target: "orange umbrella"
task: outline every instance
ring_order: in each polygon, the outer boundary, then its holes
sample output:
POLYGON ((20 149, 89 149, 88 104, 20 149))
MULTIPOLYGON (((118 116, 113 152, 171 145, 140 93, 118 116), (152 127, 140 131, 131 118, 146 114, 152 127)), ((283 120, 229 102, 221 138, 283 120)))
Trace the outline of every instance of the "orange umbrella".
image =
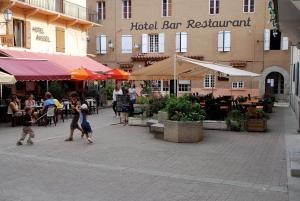
POLYGON ((107 78, 121 80, 128 80, 129 74, 129 73, 124 71, 120 69, 113 69, 111 70, 106 73, 107 77, 107 78))
POLYGON ((105 75, 101 75, 85 68, 81 67, 82 68, 75 69, 71 71, 71 79, 76 80, 83 80, 81 81, 88 80, 101 80, 106 79, 106 77, 105 75))

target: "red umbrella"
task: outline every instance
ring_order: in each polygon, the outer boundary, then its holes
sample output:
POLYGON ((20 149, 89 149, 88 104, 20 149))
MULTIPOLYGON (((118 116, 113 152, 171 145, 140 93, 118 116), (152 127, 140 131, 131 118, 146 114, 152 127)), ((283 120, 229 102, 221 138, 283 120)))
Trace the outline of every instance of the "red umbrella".
POLYGON ((76 69, 75 69, 71 71, 71 79, 76 80, 83 80, 81 81, 88 80, 102 80, 106 79, 106 76, 104 75, 99 74, 88 69, 83 67, 80 68, 76 69))
POLYGON ((108 79, 126 80, 128 80, 129 74, 129 73, 124 71, 120 69, 113 69, 109 71, 106 74, 108 79))

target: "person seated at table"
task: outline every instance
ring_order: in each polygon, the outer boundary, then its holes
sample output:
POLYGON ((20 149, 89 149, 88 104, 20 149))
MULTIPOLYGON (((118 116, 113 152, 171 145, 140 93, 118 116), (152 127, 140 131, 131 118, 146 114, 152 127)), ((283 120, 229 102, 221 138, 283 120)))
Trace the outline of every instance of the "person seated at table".
POLYGON ((52 94, 50 92, 46 92, 45 96, 46 100, 44 102, 44 111, 45 111, 49 108, 47 107, 55 106, 55 101, 52 97, 52 94))
POLYGON ((35 102, 34 98, 32 94, 30 95, 29 96, 27 100, 25 100, 25 107, 29 107, 32 108, 36 106, 36 100, 35 102))
POLYGON ((20 103, 16 96, 12 96, 11 100, 9 104, 7 114, 10 115, 11 115, 12 121, 12 126, 15 126, 18 120, 18 117, 22 116, 22 111, 20 109, 20 103))

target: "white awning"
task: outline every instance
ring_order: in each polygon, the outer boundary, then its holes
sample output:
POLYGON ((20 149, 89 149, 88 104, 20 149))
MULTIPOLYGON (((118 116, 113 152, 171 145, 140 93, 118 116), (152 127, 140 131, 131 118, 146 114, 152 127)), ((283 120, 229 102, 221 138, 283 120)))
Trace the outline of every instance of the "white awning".
POLYGON ((14 76, 3 72, 0 72, 0 84, 15 84, 16 82, 16 80, 14 76))
POLYGON ((195 74, 195 72, 200 71, 204 68, 222 73, 223 73, 229 76, 233 76, 244 77, 244 76, 251 77, 257 77, 261 75, 247 71, 235 68, 234 68, 231 66, 224 65, 222 64, 218 64, 210 62, 207 62, 196 60, 181 56, 177 56, 177 59, 190 63, 197 65, 203 68, 195 69, 191 72, 186 73, 188 74, 190 73, 195 74))

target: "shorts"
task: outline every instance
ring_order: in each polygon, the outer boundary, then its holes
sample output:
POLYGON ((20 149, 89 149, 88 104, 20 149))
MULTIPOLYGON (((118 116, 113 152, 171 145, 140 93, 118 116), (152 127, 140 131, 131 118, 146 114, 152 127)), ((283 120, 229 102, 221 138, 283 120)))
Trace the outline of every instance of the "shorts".
POLYGON ((34 138, 35 136, 33 131, 31 127, 32 126, 23 126, 22 134, 21 139, 22 140, 24 140, 27 135, 29 135, 29 138, 34 138))
POLYGON ((83 128, 84 133, 92 133, 92 130, 90 125, 89 122, 84 122, 81 124, 82 130, 83 128))
POLYGON ((73 114, 72 122, 71 123, 70 128, 73 129, 80 129, 78 122, 79 120, 79 114, 73 114))

